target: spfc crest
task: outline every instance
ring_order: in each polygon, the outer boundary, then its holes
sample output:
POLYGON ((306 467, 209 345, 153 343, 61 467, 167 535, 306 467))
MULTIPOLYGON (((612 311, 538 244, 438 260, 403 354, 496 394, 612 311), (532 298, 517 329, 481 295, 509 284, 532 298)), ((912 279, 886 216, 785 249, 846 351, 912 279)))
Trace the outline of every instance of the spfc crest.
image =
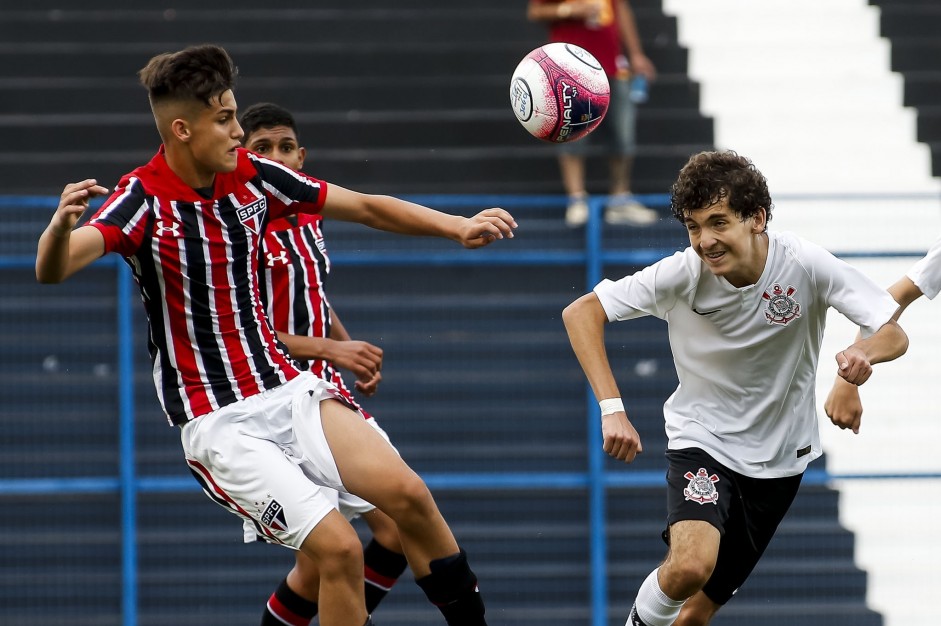
POLYGON ((261 232, 262 221, 267 209, 266 199, 261 197, 245 205, 236 207, 236 213, 237 217, 242 224, 253 233, 258 234, 261 232))
POLYGON ((802 314, 800 305, 792 295, 797 291, 794 287, 789 285, 786 289, 782 288, 779 284, 775 283, 770 290, 763 293, 762 297, 766 302, 765 314, 768 324, 778 324, 785 325, 802 314))
POLYGON ((281 531, 287 531, 288 527, 283 507, 273 498, 262 514, 261 519, 262 524, 274 530, 281 531))
POLYGON ((705 468, 699 468, 698 473, 686 472, 683 476, 690 481, 684 492, 685 500, 695 501, 702 505, 709 503, 716 504, 719 496, 718 492, 714 484, 720 481, 718 476, 714 474, 710 475, 705 468))

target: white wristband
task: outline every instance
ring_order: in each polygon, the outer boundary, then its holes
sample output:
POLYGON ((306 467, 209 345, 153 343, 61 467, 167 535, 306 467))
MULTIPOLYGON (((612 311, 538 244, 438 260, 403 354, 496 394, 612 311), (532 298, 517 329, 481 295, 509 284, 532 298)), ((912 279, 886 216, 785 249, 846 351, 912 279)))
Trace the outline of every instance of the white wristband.
POLYGON ((610 398, 599 401, 599 405, 601 410, 601 415, 604 416, 620 412, 626 412, 621 398, 617 398, 610 398))

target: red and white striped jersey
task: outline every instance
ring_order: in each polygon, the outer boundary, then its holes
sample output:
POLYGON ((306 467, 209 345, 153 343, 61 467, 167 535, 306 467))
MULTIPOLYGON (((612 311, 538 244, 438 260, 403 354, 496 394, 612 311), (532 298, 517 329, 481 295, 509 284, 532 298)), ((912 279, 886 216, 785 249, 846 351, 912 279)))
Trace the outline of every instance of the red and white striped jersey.
POLYGON ((88 222, 103 234, 106 252, 120 253, 131 268, 139 286, 149 325, 149 346, 158 398, 172 424, 179 424, 280 385, 297 376, 300 370, 285 353, 266 317, 258 283, 262 235, 268 222, 295 213, 318 213, 327 194, 327 184, 241 149, 235 171, 216 174, 213 189, 205 196, 188 186, 168 167, 162 146, 157 155, 146 165, 123 177, 114 193, 88 222))
MULTIPOLYGON (((323 218, 318 215, 298 215, 296 226, 287 219, 274 220, 267 228, 263 241, 263 278, 260 290, 265 301, 268 318, 275 329, 292 335, 329 338, 331 330, 331 308, 325 292, 325 283, 330 271, 330 264, 322 229, 323 218)), ((333 362, 323 359, 315 359, 298 365, 335 385, 346 400, 366 418, 371 417, 356 401, 333 362)))

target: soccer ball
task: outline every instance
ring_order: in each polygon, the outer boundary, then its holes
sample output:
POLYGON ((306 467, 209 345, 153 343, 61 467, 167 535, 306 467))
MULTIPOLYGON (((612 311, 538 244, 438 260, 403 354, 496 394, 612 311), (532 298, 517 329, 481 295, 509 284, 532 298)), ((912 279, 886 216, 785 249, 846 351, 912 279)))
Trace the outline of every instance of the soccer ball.
POLYGON ((570 43, 550 43, 533 50, 519 64, 513 74, 510 85, 510 100, 515 116, 528 132, 539 139, 553 143, 572 141, 585 136, 597 127, 607 111, 610 97, 610 88, 606 75, 599 62, 585 50, 570 43))

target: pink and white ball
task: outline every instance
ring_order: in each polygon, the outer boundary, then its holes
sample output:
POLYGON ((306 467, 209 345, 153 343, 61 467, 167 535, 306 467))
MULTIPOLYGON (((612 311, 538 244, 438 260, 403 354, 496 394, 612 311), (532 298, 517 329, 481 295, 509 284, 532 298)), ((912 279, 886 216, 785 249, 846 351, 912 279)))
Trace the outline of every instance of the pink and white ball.
POLYGON ((553 144, 576 140, 587 135, 599 125, 608 109, 610 97, 610 87, 605 73, 599 62, 583 48, 567 43, 550 43, 533 50, 519 64, 513 74, 510 85, 510 101, 515 115, 524 128, 535 137, 553 144))

